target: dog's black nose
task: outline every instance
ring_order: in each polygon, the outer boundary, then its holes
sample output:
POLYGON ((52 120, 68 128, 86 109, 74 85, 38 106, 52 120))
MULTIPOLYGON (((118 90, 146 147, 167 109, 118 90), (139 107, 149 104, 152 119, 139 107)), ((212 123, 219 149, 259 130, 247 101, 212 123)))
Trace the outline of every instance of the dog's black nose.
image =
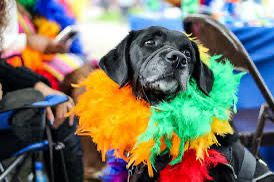
POLYGON ((179 68, 184 67, 187 63, 187 56, 181 52, 179 51, 173 50, 171 51, 167 54, 165 58, 167 62, 171 63, 175 68, 179 68))

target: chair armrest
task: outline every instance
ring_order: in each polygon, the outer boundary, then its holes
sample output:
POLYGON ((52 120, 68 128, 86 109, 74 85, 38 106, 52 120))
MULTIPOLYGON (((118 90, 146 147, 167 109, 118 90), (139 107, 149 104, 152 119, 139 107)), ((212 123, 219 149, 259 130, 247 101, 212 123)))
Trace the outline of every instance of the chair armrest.
POLYGON ((13 112, 14 111, 7 111, 9 112, 0 113, 0 131, 3 130, 9 129, 10 127, 10 125, 9 120, 13 112))
POLYGON ((33 103, 30 107, 36 107, 40 108, 51 107, 61 104, 68 101, 69 100, 68 96, 64 95, 50 95, 46 96, 44 101, 41 101, 33 103))
MULTIPOLYGON (((50 96, 46 96, 44 101, 42 101, 36 102, 30 105, 26 105, 23 107, 17 109, 30 108, 43 108, 57 106, 55 105, 61 104, 68 101, 69 100, 68 96, 64 95, 48 95, 50 96)), ((4 112, 0 113, 0 130, 10 129, 10 125, 9 121, 11 116, 12 116, 14 110, 11 110, 4 112)))

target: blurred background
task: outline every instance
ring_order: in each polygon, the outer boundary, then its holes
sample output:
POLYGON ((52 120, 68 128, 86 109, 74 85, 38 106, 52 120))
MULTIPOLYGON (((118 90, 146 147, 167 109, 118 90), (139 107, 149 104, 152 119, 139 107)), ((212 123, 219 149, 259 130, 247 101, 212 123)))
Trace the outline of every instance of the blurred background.
POLYGON ((85 47, 90 48, 95 58, 100 58, 106 51, 113 47, 112 41, 114 45, 131 29, 135 30, 147 27, 153 25, 158 25, 182 31, 183 30, 182 23, 183 16, 194 13, 200 13, 209 14, 222 23, 228 26, 242 27, 246 26, 259 27, 271 27, 274 22, 273 18, 274 2, 270 0, 187 0, 184 1, 176 0, 95 0, 90 1, 86 0, 82 0, 73 2, 73 0, 64 0, 72 4, 72 10, 77 16, 78 23, 88 27, 83 28, 84 43, 85 47))
MULTIPOLYGON (((20 31, 28 34, 33 33, 54 39, 63 30, 69 26, 73 26, 77 31, 77 36, 73 38, 67 55, 57 55, 51 62, 52 58, 38 53, 27 47, 21 52, 25 61, 25 65, 34 71, 48 78, 51 82, 54 88, 62 91, 71 96, 77 103, 77 98, 83 90, 73 90, 69 89, 71 83, 80 82, 93 69, 97 68, 97 64, 101 57, 113 48, 126 36, 129 31, 142 29, 151 26, 162 26, 173 30, 184 31, 183 23, 183 19, 189 15, 198 13, 208 15, 224 25, 228 29, 232 31, 245 47, 251 58, 258 68, 271 92, 274 93, 274 3, 273 0, 18 0, 17 2, 19 29, 20 31), (92 63, 92 68, 88 68, 79 74, 70 74, 84 65, 92 63)), ((238 105, 239 111, 254 110, 258 111, 261 105, 265 103, 263 96, 251 76, 247 75, 242 80, 239 90, 239 98, 238 105)), ((93 180, 99 176, 101 168, 105 165, 100 162, 99 154, 96 151, 96 146, 91 142, 89 138, 82 138, 82 142, 84 153, 85 179, 89 180, 93 180)), ((268 163, 271 169, 274 170, 274 163, 273 146, 261 148, 261 154, 268 163)), ((18 60, 12 59, 8 61, 14 65, 19 65, 18 60)), ((248 114, 254 120, 257 120, 258 112, 252 115, 248 114)), ((10 50, 3 53, 7 56, 15 52, 10 50)), ((256 128, 256 121, 251 125, 256 128)), ((267 125, 268 129, 274 128, 267 125)), ((242 126, 244 129, 250 126, 242 126)), ((246 119, 246 116, 239 119, 246 119)))

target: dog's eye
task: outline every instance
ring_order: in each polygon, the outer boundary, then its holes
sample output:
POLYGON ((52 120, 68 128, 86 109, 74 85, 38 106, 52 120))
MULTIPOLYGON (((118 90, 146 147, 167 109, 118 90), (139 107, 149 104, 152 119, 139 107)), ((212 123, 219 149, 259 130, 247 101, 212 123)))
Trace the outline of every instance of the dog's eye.
POLYGON ((186 55, 184 56, 191 57, 190 51, 186 50, 184 50, 183 53, 184 54, 186 55))
POLYGON ((152 39, 145 41, 144 45, 147 46, 155 46, 156 44, 156 42, 152 39))

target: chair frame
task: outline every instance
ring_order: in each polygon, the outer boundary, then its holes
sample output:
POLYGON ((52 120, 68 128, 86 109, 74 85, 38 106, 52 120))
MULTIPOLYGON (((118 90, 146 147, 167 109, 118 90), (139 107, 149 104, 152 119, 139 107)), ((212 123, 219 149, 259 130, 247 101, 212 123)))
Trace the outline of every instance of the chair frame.
MULTIPOLYGON (((26 160, 29 156, 32 156, 32 167, 33 173, 35 176, 34 166, 34 162, 41 156, 41 152, 45 150, 45 148, 49 148, 50 164, 50 181, 54 182, 53 157, 53 150, 60 151, 60 152, 62 163, 63 170, 65 178, 65 182, 69 182, 65 163, 63 154, 63 150, 66 146, 61 142, 54 143, 52 139, 50 128, 49 124, 47 124, 46 119, 46 112, 45 108, 40 108, 43 112, 42 114, 42 118, 41 122, 43 123, 44 128, 46 132, 47 140, 41 141, 42 142, 33 143, 16 152, 16 153, 11 155, 10 158, 15 156, 15 159, 9 164, 7 168, 5 168, 1 162, 0 160, 0 181, 8 182, 8 178, 7 178, 11 172, 15 170, 15 175, 13 175, 11 181, 13 181, 17 178, 20 171, 26 160)), ((62 98, 59 97, 60 100, 53 102, 51 106, 54 106, 62 103, 68 100, 68 97, 62 98)), ((53 98, 57 99, 58 96, 53 95, 48 97, 49 99, 53 98)), ((39 102, 35 103, 32 104, 36 105, 34 104, 39 104, 39 102)))
MULTIPOLYGON (((15 157, 15 159, 5 168, 1 161, 0 162, 0 181, 8 182, 7 178, 12 171, 15 171, 15 173, 12 177, 11 181, 13 181, 19 176, 17 176, 20 171, 21 171, 22 167, 25 163, 27 158, 31 156, 32 158, 32 168, 34 175, 34 162, 41 157, 41 152, 48 148, 51 153, 51 145, 55 148, 52 150, 60 151, 61 153, 63 169, 66 181, 66 182, 70 181, 68 179, 65 162, 64 160, 63 153, 62 153, 65 146, 62 142, 54 143, 51 144, 50 139, 32 144, 29 145, 20 150, 10 157, 15 157)), ((50 161, 50 181, 54 181, 53 163, 52 162, 54 161, 50 161)), ((48 127, 50 126, 45 126, 48 127)))
MULTIPOLYGON (((248 72, 249 72, 256 83, 264 98, 266 103, 261 106, 256 130, 252 137, 252 139, 250 147, 253 154, 258 155, 258 151, 262 141, 263 136, 263 132, 266 120, 269 119, 274 122, 274 100, 272 95, 256 66, 249 55, 244 47, 236 36, 229 30, 223 25, 212 18, 206 15, 198 14, 193 14, 195 15, 190 15, 185 18, 183 24, 184 22, 184 27, 187 33, 192 33, 191 28, 193 22, 197 21, 202 22, 207 25, 212 27, 225 36, 229 42, 233 46, 234 50, 238 55, 241 59, 242 63, 239 64, 244 64, 247 68, 248 72)), ((251 141, 245 141, 246 146, 251 141)), ((246 137, 241 137, 246 140, 246 137)))
MULTIPOLYGON (((21 168, 21 167, 24 163, 28 155, 26 154, 24 154, 19 156, 5 169, 2 163, 0 163, 0 170, 1 174, 0 177, 0 181, 8 182, 7 176, 14 170, 17 168, 16 173, 17 175, 18 173, 21 168)), ((11 181, 13 181, 14 177, 13 175, 12 179, 13 178, 11 181)))

